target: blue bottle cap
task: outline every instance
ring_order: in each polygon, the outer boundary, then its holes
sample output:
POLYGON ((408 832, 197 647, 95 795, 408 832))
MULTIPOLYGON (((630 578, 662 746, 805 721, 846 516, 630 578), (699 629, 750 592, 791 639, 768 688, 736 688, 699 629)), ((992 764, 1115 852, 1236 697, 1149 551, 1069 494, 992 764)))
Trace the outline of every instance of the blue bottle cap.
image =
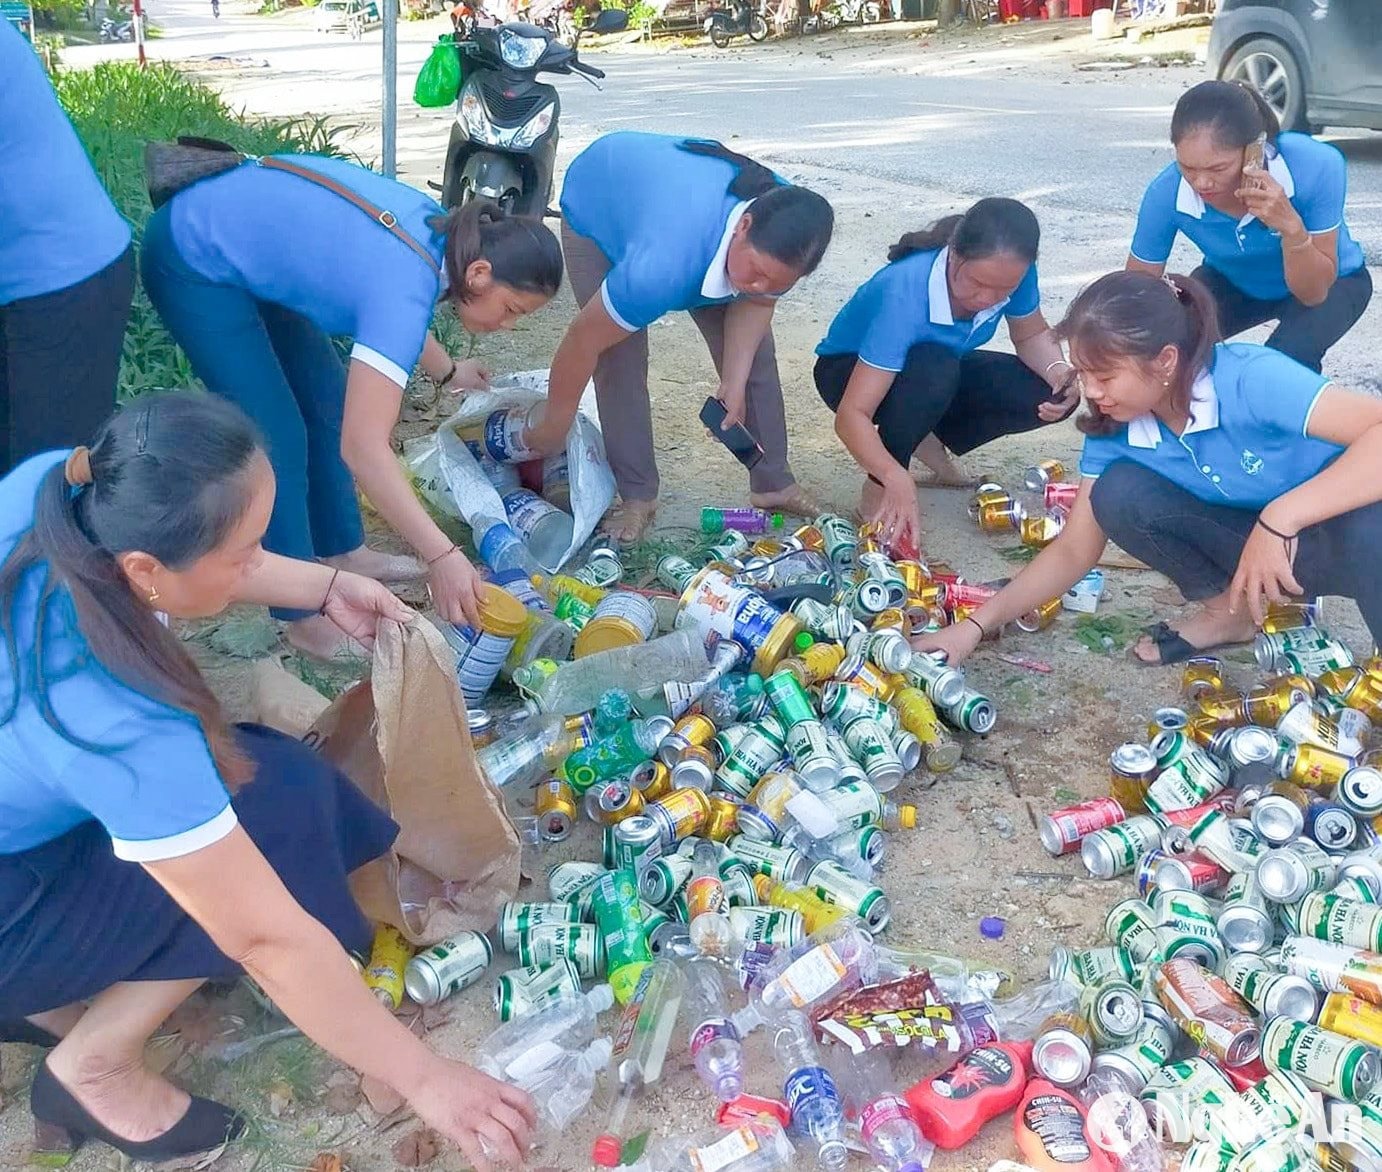
POLYGON ((981 935, 986 939, 997 940, 1004 936, 1006 928, 1005 918, 993 916, 988 916, 981 919, 979 927, 981 935))

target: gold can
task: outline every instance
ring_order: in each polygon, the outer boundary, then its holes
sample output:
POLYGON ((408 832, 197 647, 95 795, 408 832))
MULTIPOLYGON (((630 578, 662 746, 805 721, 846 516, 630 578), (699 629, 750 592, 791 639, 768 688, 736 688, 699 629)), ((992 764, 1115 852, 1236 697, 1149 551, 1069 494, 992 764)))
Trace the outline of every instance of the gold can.
POLYGON ((945 595, 945 589, 942 584, 935 582, 925 582, 914 590, 910 587, 906 602, 907 607, 919 606, 928 609, 937 608, 943 606, 945 595))
POLYGON ((813 643, 799 653, 797 657, 805 666, 808 677, 806 684, 816 684, 832 678, 846 657, 845 647, 837 643, 821 641, 813 643))
POLYGON ((1283 717, 1300 701, 1309 699, 1289 676, 1251 688, 1242 698, 1242 704, 1248 723, 1267 728, 1274 728, 1283 717))
POLYGON ((1038 549, 1044 548, 1058 537, 1063 527, 1063 521, 1058 517, 1047 514, 1024 516, 1018 524, 1019 539, 1023 545, 1038 549))
POLYGON ((1331 790, 1354 765, 1354 758, 1311 744, 1298 744, 1288 754, 1284 762, 1285 779, 1304 787, 1319 790, 1331 790))
POLYGON ((721 793, 715 793, 709 797, 710 813, 702 833, 703 837, 723 843, 738 833, 738 814, 740 799, 732 795, 721 793))
POLYGON ((1019 630, 1030 633, 1043 630, 1052 625, 1061 612, 1062 608, 1061 598, 1056 598, 1043 603, 1015 619, 1015 624, 1019 630))
POLYGON ((899 576, 902 580, 910 596, 917 596, 924 586, 932 585, 927 569, 919 562, 912 560, 901 560, 894 563, 899 576))
POLYGON ((968 511, 971 518, 977 520, 982 509, 987 506, 1000 503, 1011 502, 1012 498, 1008 492, 999 485, 990 483, 978 486, 970 500, 968 507, 968 511))
POLYGON ((390 1010, 397 1009, 405 996, 404 975, 405 969, 414 952, 413 947, 398 929, 390 925, 379 924, 376 928, 369 958, 364 970, 364 980, 376 998, 390 1010))
POLYGON ((1333 992, 1325 998, 1317 1019, 1319 1028, 1378 1047, 1382 1047, 1382 1009, 1346 992, 1333 992))
POLYGON ((1308 627, 1315 626, 1313 606, 1303 603, 1270 603, 1268 607, 1261 625, 1262 632, 1272 634, 1308 627))
POLYGON ((1218 721, 1221 727, 1236 727, 1248 723, 1242 694, 1227 690, 1203 694, 1198 701, 1200 713, 1218 721))
POLYGON ((871 630, 876 631, 887 629, 893 629, 898 631, 905 637, 910 634, 910 625, 907 620, 905 612, 900 608, 887 608, 875 616, 870 626, 871 630))
POLYGON ((1185 732, 1194 742, 1204 748, 1208 748, 1216 733, 1222 730, 1224 726, 1217 718, 1201 714, 1197 714, 1189 719, 1185 727, 1185 732))
POLYGON ((1025 514, 1022 506, 1004 494, 1003 499, 982 504, 978 509, 977 522, 981 531, 988 533, 1001 533, 1013 531, 1019 527, 1025 514))
POLYGON ((541 782, 536 789, 534 809, 539 833, 545 842, 563 841, 569 836, 579 816, 577 801, 573 788, 566 781, 553 777, 541 782))
POLYGON ((806 524, 794 531, 792 536, 801 543, 803 549, 809 550, 820 553, 824 553, 824 538, 820 529, 813 524, 806 524))
POLYGON ((648 763, 646 770, 634 772, 634 781, 641 791, 646 802, 657 801, 674 789, 670 768, 664 762, 657 760, 648 763))
POLYGON ((842 683, 851 683, 861 688, 876 698, 885 702, 889 702, 897 690, 899 677, 885 673, 869 662, 861 657, 854 657, 852 661, 838 669, 834 678, 842 683))
POLYGON ((1198 702, 1200 697, 1224 690, 1224 666, 1221 659, 1211 656, 1196 656, 1187 660, 1183 669, 1181 679, 1182 694, 1189 702, 1198 702))
POLYGON ((627 819, 643 813, 647 802, 645 793, 629 779, 617 779, 595 785, 585 795, 586 808, 593 821, 602 826, 613 826, 627 819))
POLYGON ((715 724, 705 715, 698 713, 683 715, 675 724, 667 739, 681 749, 691 746, 701 746, 709 744, 714 738, 717 732, 715 724))
POLYGON ((1382 673, 1356 668, 1344 668, 1322 674, 1317 681, 1319 687, 1341 700, 1349 707, 1362 713, 1375 724, 1382 723, 1382 673))
POLYGON ((770 559, 785 555, 790 548, 780 540, 772 538, 760 538, 751 545, 751 552, 757 556, 770 558, 770 559))

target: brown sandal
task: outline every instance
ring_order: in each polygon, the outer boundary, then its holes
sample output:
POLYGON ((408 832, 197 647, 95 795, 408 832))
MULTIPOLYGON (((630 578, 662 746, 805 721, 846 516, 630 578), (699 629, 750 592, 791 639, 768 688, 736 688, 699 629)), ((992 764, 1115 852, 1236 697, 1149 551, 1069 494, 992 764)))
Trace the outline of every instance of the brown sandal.
POLYGON ((812 496, 798 483, 794 484, 780 492, 750 494, 750 503, 755 507, 771 511, 809 519, 818 516, 824 511, 819 501, 812 496))

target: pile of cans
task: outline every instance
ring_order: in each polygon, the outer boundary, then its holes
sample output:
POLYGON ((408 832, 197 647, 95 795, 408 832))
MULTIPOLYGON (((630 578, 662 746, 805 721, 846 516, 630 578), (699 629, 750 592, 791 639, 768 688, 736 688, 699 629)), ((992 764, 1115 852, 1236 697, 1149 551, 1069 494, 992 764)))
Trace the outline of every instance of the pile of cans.
POLYGON ((1117 902, 1106 916, 1104 945, 1074 953, 1058 947, 1051 958, 1051 976, 1082 987, 1081 1011, 1049 1023, 1036 1040, 1033 1063, 1051 1080, 1071 1087, 1101 1068, 1142 1101, 1165 1139, 1188 1145, 1181 1167, 1190 1171, 1382 1168, 1382 930, 1382 752, 1369 748, 1374 724, 1382 719, 1382 656, 1356 665, 1348 649, 1319 625, 1316 605, 1272 607, 1254 647, 1257 663, 1268 675, 1246 691, 1228 686, 1222 661, 1207 656, 1188 661, 1183 674, 1183 706, 1156 711, 1144 740, 1118 746, 1110 756, 1110 795, 1052 813, 1039 826, 1042 843, 1053 856, 1078 852, 1090 877, 1133 876, 1138 896, 1117 902), (1301 1140, 1307 1123, 1314 1142, 1301 1140))
POLYGON ((1066 482, 1067 470, 1062 462, 1052 459, 1040 461, 1024 473, 1024 493, 1012 493, 998 483, 983 483, 976 489, 969 507, 969 515, 983 532, 991 534, 1016 533, 1023 544, 1038 549, 1043 548, 1058 536, 1078 492, 1078 484, 1066 482))

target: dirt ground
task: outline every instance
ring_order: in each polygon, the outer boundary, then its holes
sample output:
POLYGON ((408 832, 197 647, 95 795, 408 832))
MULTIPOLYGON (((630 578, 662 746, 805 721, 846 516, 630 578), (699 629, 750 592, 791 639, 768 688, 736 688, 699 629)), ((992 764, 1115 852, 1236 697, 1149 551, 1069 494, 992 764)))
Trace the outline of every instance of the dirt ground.
MULTIPOLYGON (((961 767, 939 778, 909 777, 894 797, 920 806, 920 829, 893 835, 881 881, 895 903, 886 943, 952 953, 977 968, 1006 970, 1019 987, 1045 977, 1052 947, 1096 944, 1106 907, 1132 890, 1127 880, 1103 885, 1085 878, 1077 859, 1052 860, 1040 849, 1034 819, 1052 808, 1106 792, 1105 761, 1115 744, 1141 736, 1151 711, 1176 700, 1176 671, 1138 668, 1119 647, 1096 654, 1076 639, 1073 615, 1063 615, 1050 630, 1034 634, 1011 633, 970 661, 969 679, 999 705, 999 727, 985 740, 969 738, 961 767), (988 914, 1006 918, 1007 933, 999 942, 981 939, 977 921, 988 914), (1051 665, 1049 675, 1013 666, 997 655, 1018 652, 1051 665)), ((246 1012, 242 997, 186 1015, 182 1035, 159 1050, 185 1082, 230 1098, 257 1120, 253 1140, 227 1153, 216 1166, 231 1171, 305 1169, 320 1152, 335 1153, 355 1172, 378 1172, 398 1166, 393 1146, 415 1126, 356 1103, 347 1079, 329 1081, 333 1067, 302 1042, 282 1042, 226 1071, 198 1055, 225 1012, 246 1012)), ((853 508, 860 480, 810 382, 811 353, 833 313, 894 236, 894 226, 873 215, 877 194, 844 187, 837 173, 799 171, 789 177, 812 183, 835 203, 850 261, 824 270, 784 303, 775 328, 787 403, 792 462, 800 481, 831 511, 853 508)), ((661 528, 692 526, 700 506, 744 503, 747 487, 741 471, 694 423, 695 409, 716 382, 701 339, 685 316, 673 316, 651 328, 653 403, 663 481, 661 528)), ((923 490, 927 551, 977 582, 1013 573, 1014 564, 1002 555, 1016 540, 982 536, 965 516, 966 493, 950 490, 923 490)), ((668 1070, 635 1110, 636 1119, 664 1134, 703 1128, 710 1118, 710 1099, 691 1071, 680 1026, 668 1070)), ((999 442, 962 460, 972 474, 1016 487, 1023 469, 1042 456, 1071 460, 1078 452, 1078 435, 1069 423, 999 442)), ((480 339, 475 352, 502 371, 543 367, 574 308, 565 291, 554 304, 507 335, 480 339)), ((487 981, 450 1001, 428 1036, 436 1050, 463 1060, 496 1022, 487 981)), ((34 1052, 4 1046, 0 1080, 8 1103, 0 1117, 0 1168, 19 1168, 28 1156, 28 1118, 24 1089, 34 1052)), ((1110 570, 1101 614, 1141 623, 1173 611, 1174 589, 1151 572, 1110 570)), ((604 1116, 598 1101, 566 1135, 549 1138, 532 1162, 543 1169, 582 1169, 604 1116)), ((935 1172, 980 1169, 1014 1153, 1009 1116, 1001 1117, 962 1152, 936 1154, 935 1172)), ((201 652, 218 690, 237 712, 246 713, 248 661, 201 652)), ((761 1039, 752 1042, 749 1091, 778 1095, 781 1078, 761 1039)), ((570 841, 544 855, 543 864, 599 856, 596 835, 585 825, 570 841)), ((1329 626, 1360 651, 1368 642, 1352 604, 1339 604, 1329 626)), ((1047 227, 1079 245, 1106 247, 1073 214, 1047 227)), ((949 206, 947 194, 900 187, 884 196, 914 206, 949 206)), ((77 1172, 120 1167, 109 1148, 84 1151, 71 1166, 77 1172)), ((1051 316, 1073 292, 1073 282, 1051 290, 1051 316)), ((448 1149, 429 1166, 450 1171, 464 1164, 448 1149)), ((1241 682, 1251 677, 1250 655, 1237 654, 1234 670, 1241 682)), ((539 880, 522 897, 543 898, 546 886, 539 880)), ((796 1167, 811 1167, 812 1157, 803 1143, 796 1167)))

